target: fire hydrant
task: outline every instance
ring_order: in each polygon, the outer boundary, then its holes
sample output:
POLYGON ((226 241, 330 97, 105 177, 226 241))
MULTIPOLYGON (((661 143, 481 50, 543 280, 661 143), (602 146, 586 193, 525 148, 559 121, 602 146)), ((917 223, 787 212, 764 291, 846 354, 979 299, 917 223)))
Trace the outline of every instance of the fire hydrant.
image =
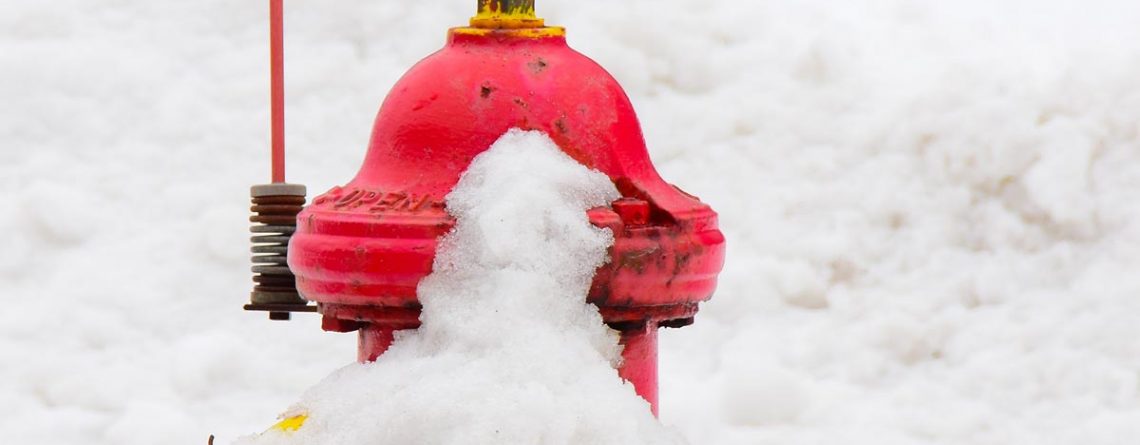
MULTIPOLYGON (((354 179, 319 196, 299 212, 287 252, 287 275, 294 275, 296 292, 320 311, 324 331, 359 332, 358 360, 373 361, 391 345, 394 331, 418 328, 420 308, 416 293, 418 282, 431 273, 438 240, 456 223, 446 210, 444 200, 472 159, 512 128, 544 131, 573 159, 610 177, 623 197, 608 207, 589 210, 591 224, 611 229, 616 239, 609 252, 611 261, 597 270, 587 300, 598 306, 606 324, 620 332, 624 359, 618 371, 657 412, 657 328, 691 325, 700 303, 711 298, 724 257, 725 242, 714 211, 701 201, 662 180, 649 159, 640 125, 628 97, 613 77, 596 63, 567 46, 564 27, 547 26, 534 13, 534 0, 481 0, 469 26, 449 29, 446 46, 417 64, 398 81, 380 107, 364 164, 354 179)), ((263 301, 248 308, 283 313, 314 310, 304 301, 263 301)), ((293 206, 298 189, 281 184, 263 187, 261 195, 277 197, 278 201, 293 206)))

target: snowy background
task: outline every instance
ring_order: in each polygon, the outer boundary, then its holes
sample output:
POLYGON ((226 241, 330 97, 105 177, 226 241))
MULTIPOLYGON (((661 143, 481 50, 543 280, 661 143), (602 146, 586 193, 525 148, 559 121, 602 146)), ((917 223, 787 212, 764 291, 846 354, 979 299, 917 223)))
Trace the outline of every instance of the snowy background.
MULTIPOLYGON (((570 44, 607 67, 625 86, 640 114, 654 161, 665 178, 714 205, 729 241, 729 258, 719 291, 691 327, 662 333, 662 420, 696 444, 1133 444, 1140 433, 1140 1, 1074 0, 844 1, 538 0, 540 16, 569 28, 570 44)), ((213 433, 221 443, 264 428, 305 389, 354 358, 355 336, 320 332, 316 316, 278 324, 239 310, 248 295, 247 228, 248 186, 268 179, 266 16, 264 0, 3 0, 0 4, 0 294, 0 438, 18 444, 201 444, 213 433)), ((442 45, 445 28, 465 23, 473 1, 287 0, 288 177, 318 192, 351 179, 363 157, 374 113, 388 88, 414 62, 442 45)))

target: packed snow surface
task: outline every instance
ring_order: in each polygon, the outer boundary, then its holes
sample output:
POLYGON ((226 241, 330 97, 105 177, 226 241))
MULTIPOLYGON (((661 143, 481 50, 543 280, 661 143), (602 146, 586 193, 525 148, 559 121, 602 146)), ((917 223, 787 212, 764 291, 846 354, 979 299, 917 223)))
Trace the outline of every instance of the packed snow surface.
POLYGON ((241 444, 256 445, 423 444, 681 444, 679 437, 665 430, 652 415, 649 406, 614 370, 622 356, 617 333, 604 325, 597 308, 584 301, 596 268, 604 264, 614 235, 589 223, 585 210, 607 205, 620 196, 606 175, 582 166, 565 154, 543 133, 512 130, 474 160, 446 200, 448 210, 457 220, 454 230, 442 239, 430 276, 416 290, 423 307, 421 329, 400 334, 390 349, 374 363, 349 365, 315 387, 285 416, 308 415, 305 425, 295 432, 274 429, 241 444))
MULTIPOLYGON (((799 444, 1134 445, 1140 435, 1140 24, 1140 2, 1133 0, 620 0, 537 0, 539 12, 550 24, 567 25, 570 44, 611 71, 626 88, 641 118, 651 155, 663 177, 714 206, 729 243, 719 290, 690 327, 661 332, 661 417, 693 443, 715 445, 799 444)), ((221 444, 265 427, 306 389, 355 358, 355 336, 321 332, 315 316, 280 324, 239 310, 248 293, 248 186, 268 180, 268 94, 265 1, 3 0, 0 4, 0 349, 0 442, 45 445, 201 444, 213 433, 221 444)), ((289 0, 286 13, 289 179, 319 192, 347 182, 359 167, 379 102, 406 68, 443 44, 443 30, 471 17, 474 1, 289 0)))

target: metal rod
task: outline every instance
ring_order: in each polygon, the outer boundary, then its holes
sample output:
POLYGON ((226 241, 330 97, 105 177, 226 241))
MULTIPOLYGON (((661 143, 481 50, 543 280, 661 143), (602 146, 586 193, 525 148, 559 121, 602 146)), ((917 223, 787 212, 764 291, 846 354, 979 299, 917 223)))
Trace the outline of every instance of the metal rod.
POLYGON ((283 11, 282 0, 269 0, 270 10, 270 54, 271 76, 271 117, 272 183, 285 183, 284 107, 284 78, 283 61, 284 57, 283 42, 283 11))
POLYGON ((478 0, 478 13, 483 14, 508 13, 516 13, 533 14, 535 6, 535 0, 478 0))

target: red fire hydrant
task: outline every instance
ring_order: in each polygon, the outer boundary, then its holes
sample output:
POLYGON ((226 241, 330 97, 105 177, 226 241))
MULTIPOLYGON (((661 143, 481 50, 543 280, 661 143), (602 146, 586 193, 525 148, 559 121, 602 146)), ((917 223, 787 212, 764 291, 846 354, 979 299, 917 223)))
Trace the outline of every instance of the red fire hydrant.
POLYGON ((618 372, 657 410, 657 327, 680 327, 692 323, 700 302, 710 299, 723 263, 725 242, 712 208, 661 179, 649 159, 641 129, 629 99, 613 77, 593 61, 567 47, 564 28, 547 26, 534 13, 534 0, 482 0, 469 26, 450 29, 446 47, 415 65, 392 89, 376 118, 367 157, 356 178, 315 198, 297 217, 297 229, 288 245, 288 266, 304 299, 318 304, 324 330, 340 332, 359 331, 359 361, 373 361, 391 345, 394 331, 418 328, 420 307, 416 293, 417 283, 431 272, 438 241, 456 222, 445 210, 444 200, 472 159, 512 128, 544 131, 574 160, 610 176, 623 197, 608 207, 589 211, 592 224, 612 229, 615 239, 608 263, 597 270, 587 301, 598 306, 607 325, 621 332, 624 360, 618 372))

